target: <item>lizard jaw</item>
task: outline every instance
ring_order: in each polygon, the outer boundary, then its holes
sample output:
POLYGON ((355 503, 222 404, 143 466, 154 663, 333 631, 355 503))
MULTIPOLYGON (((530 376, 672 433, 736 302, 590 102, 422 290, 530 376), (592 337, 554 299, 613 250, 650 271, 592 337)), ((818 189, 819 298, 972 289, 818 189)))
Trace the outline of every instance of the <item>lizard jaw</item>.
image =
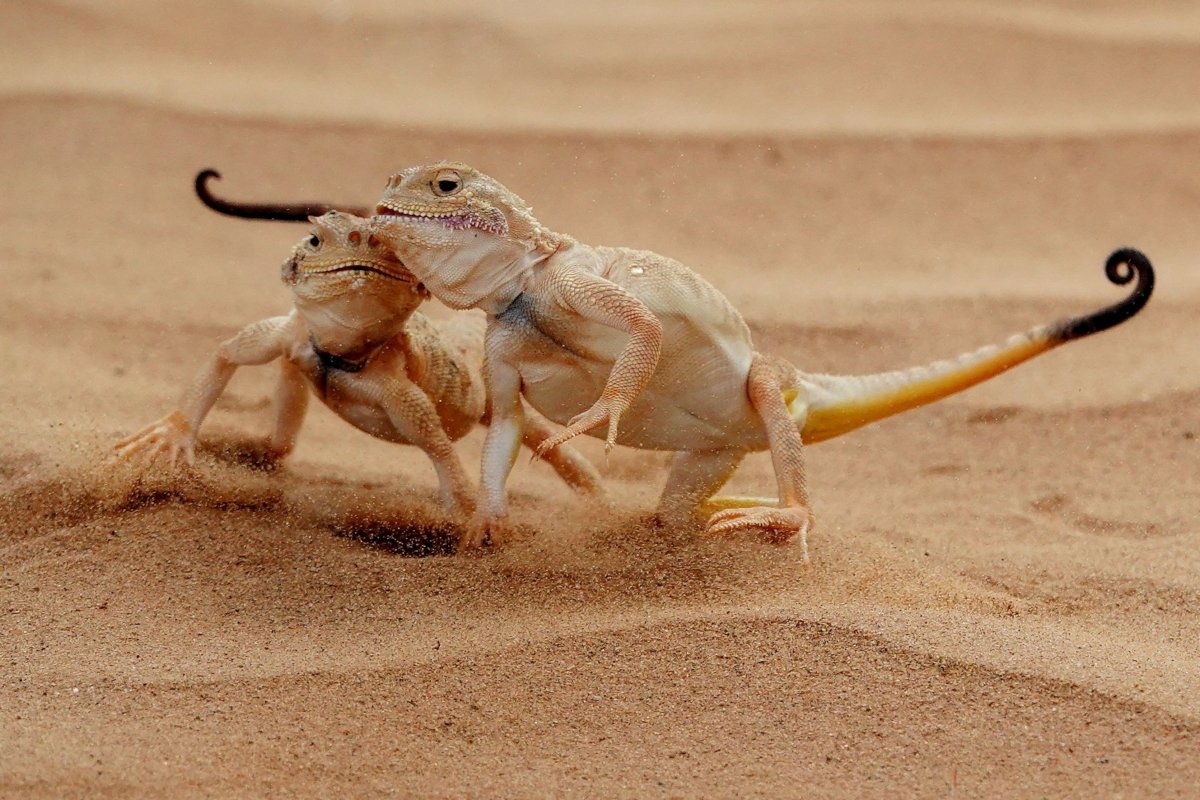
POLYGON ((411 211, 384 199, 376 206, 376 214, 380 216, 389 216, 418 221, 436 222, 451 230, 466 230, 473 229, 499 235, 507 235, 508 228, 507 223, 499 212, 488 214, 477 213, 469 208, 463 212, 452 211, 448 212, 411 211))
POLYGON ((367 273, 398 282, 414 284, 418 282, 416 276, 397 260, 376 258, 372 255, 359 252, 351 252, 340 256, 324 257, 319 253, 302 254, 293 259, 291 273, 297 277, 305 277, 328 276, 346 272, 367 273))
POLYGON ((389 279, 409 283, 416 282, 409 276, 403 277, 373 266, 362 264, 350 264, 304 271, 304 275, 327 275, 348 272, 364 272, 374 274, 389 279))
POLYGON ((466 215, 452 212, 437 213, 433 212, 411 212, 382 203, 376 207, 376 214, 380 216, 389 216, 417 220, 437 221, 451 228, 460 229, 468 226, 468 221, 466 215))

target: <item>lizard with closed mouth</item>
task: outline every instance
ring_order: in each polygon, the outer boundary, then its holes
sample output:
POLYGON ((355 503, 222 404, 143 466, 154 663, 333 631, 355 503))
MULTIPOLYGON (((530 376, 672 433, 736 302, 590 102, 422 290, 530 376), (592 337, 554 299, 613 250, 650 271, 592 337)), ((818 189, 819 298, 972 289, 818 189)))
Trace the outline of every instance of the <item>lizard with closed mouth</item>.
MULTIPOLYGON (((506 515, 505 485, 526 423, 521 399, 566 429, 538 445, 544 453, 584 432, 636 448, 677 451, 659 505, 659 515, 674 520, 706 506, 713 512, 705 530, 714 535, 755 528, 776 541, 798 540, 805 560, 812 518, 803 463, 803 444, 818 442, 959 392, 1061 344, 1111 328, 1136 314, 1151 297, 1155 272, 1146 256, 1133 248, 1114 251, 1104 265, 1108 279, 1119 286, 1137 280, 1126 299, 1094 313, 1041 326, 955 358, 905 370, 858 376, 804 373, 780 358, 757 353, 743 318, 717 289, 683 264, 649 251, 587 245, 544 227, 520 198, 496 180, 463 163, 446 162, 406 169, 392 176, 378 205, 376 233, 437 298, 454 309, 483 308, 489 318, 485 340, 485 377, 493 401, 493 417, 484 446, 480 495, 473 532, 474 545, 502 526, 506 515), (748 452, 770 450, 777 479, 778 500, 713 497, 748 452)), ((242 216, 287 220, 297 216, 287 205, 248 206, 221 200, 242 216)))
MULTIPOLYGON (((377 237, 370 220, 334 211, 312 218, 312 234, 297 244, 282 268, 282 279, 292 292, 293 310, 287 315, 256 321, 225 342, 184 393, 180 408, 114 445, 116 460, 168 458, 172 468, 181 461, 191 465, 196 432, 238 367, 281 361, 281 371, 275 395, 275 425, 263 450, 266 461, 277 461, 291 452, 307 407, 310 388, 330 409, 354 426, 385 441, 418 445, 430 458, 437 472, 443 506, 466 519, 473 504, 473 489, 451 443, 488 418, 487 392, 480 373, 485 320, 481 314, 458 315, 444 323, 434 323, 415 310, 430 294, 377 237)), ((543 454, 569 486, 595 494, 601 493, 600 479, 591 463, 573 450, 543 454)), ((522 440, 532 448, 553 436, 554 430, 544 419, 535 418, 522 440)))

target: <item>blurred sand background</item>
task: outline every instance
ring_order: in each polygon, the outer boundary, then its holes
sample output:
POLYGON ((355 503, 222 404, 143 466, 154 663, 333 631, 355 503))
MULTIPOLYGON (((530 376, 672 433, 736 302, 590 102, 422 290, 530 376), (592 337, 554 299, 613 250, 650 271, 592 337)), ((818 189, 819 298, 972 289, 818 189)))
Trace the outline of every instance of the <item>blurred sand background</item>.
MULTIPOLYGON (((591 6, 564 3, 214 2, 0 1, 0 231, 0 376, 0 795, 7 797, 398 796, 1193 797, 1200 778, 1200 355, 1200 10, 1186 2, 621 2, 591 6), (166 412, 215 345, 243 324, 287 309, 277 267, 305 228, 221 219, 195 201, 190 180, 202 166, 222 169, 221 192, 241 199, 373 202, 393 169, 445 157, 471 162, 530 200, 542 221, 587 242, 654 248, 699 269, 743 310, 763 347, 813 371, 875 371, 949 355, 1122 297, 1100 272, 1106 253, 1122 244, 1144 248, 1160 272, 1157 296, 1132 323, 1052 353, 963 395, 808 450, 818 524, 807 569, 795 550, 648 526, 666 456, 586 445, 618 498, 611 515, 578 505, 547 468, 520 460, 510 483, 519 535, 482 558, 424 557, 413 541, 438 539, 434 473, 421 453, 373 441, 314 405, 294 457, 274 475, 248 470, 219 447, 265 433, 273 369, 243 370, 203 432, 212 447, 191 478, 104 465, 112 441, 166 412)), ((768 458, 752 457, 730 486, 760 494, 774 487, 768 458)), ((461 444, 474 474, 481 435, 461 444)))

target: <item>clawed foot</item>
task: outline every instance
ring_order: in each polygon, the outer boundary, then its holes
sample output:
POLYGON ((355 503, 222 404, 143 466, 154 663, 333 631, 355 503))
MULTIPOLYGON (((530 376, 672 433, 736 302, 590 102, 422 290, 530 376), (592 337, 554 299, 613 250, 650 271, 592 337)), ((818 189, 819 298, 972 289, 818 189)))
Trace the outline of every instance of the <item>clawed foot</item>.
POLYGON ((752 529, 764 531, 769 542, 776 544, 786 544, 798 539, 801 548, 802 558, 805 563, 809 561, 807 535, 813 524, 813 515, 809 509, 802 507, 751 507, 729 509, 713 515, 706 526, 705 534, 715 536, 728 534, 752 529))
POLYGON ((457 552, 461 554, 478 554, 486 544, 494 543, 501 536, 506 528, 506 520, 502 517, 489 517, 477 514, 460 536, 457 546, 457 552))
POLYGON ((113 446, 112 462, 128 462, 136 458, 147 464, 152 463, 161 456, 166 456, 172 469, 181 463, 189 467, 194 464, 194 436, 190 426, 180 411, 176 411, 148 425, 139 431, 121 440, 113 446))
POLYGON ((592 407, 571 419, 564 430, 539 444, 536 450, 536 457, 543 457, 556 447, 583 433, 590 431, 607 423, 608 427, 606 438, 606 451, 611 449, 616 442, 619 420, 626 406, 614 401, 601 398, 592 407))

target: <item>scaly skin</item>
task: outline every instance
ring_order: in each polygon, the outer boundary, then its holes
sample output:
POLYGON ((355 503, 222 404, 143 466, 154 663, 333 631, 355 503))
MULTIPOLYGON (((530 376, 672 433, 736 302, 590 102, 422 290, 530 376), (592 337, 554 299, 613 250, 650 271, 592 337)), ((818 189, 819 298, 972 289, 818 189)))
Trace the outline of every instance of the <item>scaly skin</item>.
MULTIPOLYGON (((417 445, 431 458, 438 475, 443 503, 449 511, 467 517, 474 492, 451 443, 488 418, 486 390, 480 373, 484 319, 475 315, 463 315, 437 326, 415 310, 429 294, 374 234, 372 221, 333 211, 313 220, 313 234, 298 244, 283 268, 283 279, 293 293, 294 308, 290 314, 253 323, 225 343, 187 389, 179 408, 115 445, 118 460, 166 456, 173 467, 180 462, 192 464, 196 431, 238 367, 281 360, 282 368, 275 400, 276 422, 263 450, 266 460, 279 460, 291 452, 306 409, 309 388, 332 410, 355 427, 386 441, 417 445)), ((601 483, 592 465, 572 450, 547 459, 572 487, 598 494, 601 483)), ((539 418, 528 430, 523 443, 534 448, 554 433, 549 424, 539 418)))
POLYGON ((820 441, 963 390, 1065 342, 1112 327, 1139 312, 1153 291, 1154 273, 1149 261, 1137 250, 1120 250, 1110 255, 1105 272, 1113 283, 1138 282, 1126 300, 1093 314, 1040 327, 957 358, 909 370, 862 377, 805 374, 783 360, 755 352, 745 321, 720 292, 682 264, 651 252, 585 245, 542 226, 521 199, 495 180, 466 165, 448 162, 407 169, 393 176, 376 210, 381 221, 374 231, 437 298, 455 309, 482 308, 490 315, 485 341, 485 377, 493 398, 494 418, 485 443, 475 542, 503 524, 506 511, 504 486, 524 422, 519 397, 566 429, 539 447, 549 450, 584 432, 633 447, 678 451, 660 501, 659 514, 671 519, 692 513, 702 505, 722 509, 710 517, 706 530, 713 535, 758 528, 774 541, 798 541, 807 560, 807 534, 812 524, 803 463, 804 443, 820 441), (748 452, 770 449, 780 491, 776 502, 750 498, 712 498, 748 452))

